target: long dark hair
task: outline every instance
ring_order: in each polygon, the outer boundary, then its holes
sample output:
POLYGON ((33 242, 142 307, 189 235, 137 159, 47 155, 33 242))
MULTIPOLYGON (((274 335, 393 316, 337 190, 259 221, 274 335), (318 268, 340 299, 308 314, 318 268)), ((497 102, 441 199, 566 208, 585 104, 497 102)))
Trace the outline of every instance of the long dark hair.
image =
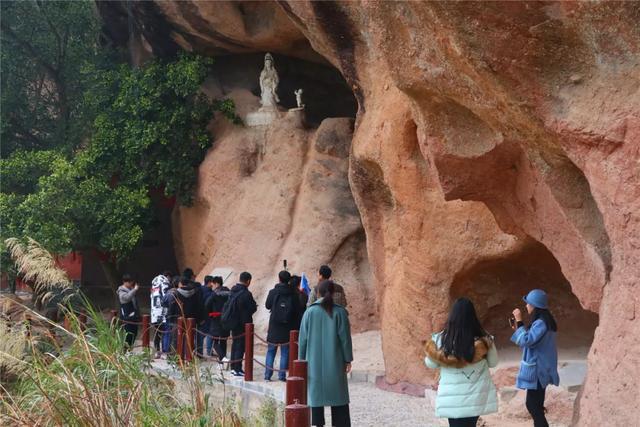
POLYGON ((539 319, 541 319, 546 325, 547 329, 552 331, 557 332, 557 324, 554 317, 548 309, 543 309, 535 307, 532 313, 531 318, 531 323, 539 319))
POLYGON ((474 344, 476 338, 483 337, 488 335, 481 325, 476 313, 473 303, 468 298, 458 298, 454 303, 452 307, 447 321, 442 334, 441 348, 446 356, 452 355, 460 360, 463 359, 469 362, 473 360, 475 353, 475 348, 474 344))
POLYGON ((321 307, 325 310, 330 317, 332 317, 333 307, 333 295, 335 290, 335 286, 332 280, 323 280, 318 286, 318 292, 319 296, 323 298, 322 302, 320 303, 321 307))

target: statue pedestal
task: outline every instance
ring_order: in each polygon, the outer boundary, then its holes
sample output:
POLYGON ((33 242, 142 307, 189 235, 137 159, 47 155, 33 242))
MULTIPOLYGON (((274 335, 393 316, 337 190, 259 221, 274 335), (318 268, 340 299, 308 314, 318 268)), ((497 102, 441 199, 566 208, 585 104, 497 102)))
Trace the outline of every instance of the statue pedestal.
POLYGON ((271 124, 275 120, 281 117, 281 112, 276 109, 268 108, 270 109, 264 109, 262 108, 257 111, 248 113, 245 119, 245 124, 248 126, 265 126, 271 124))
POLYGON ((304 107, 297 108, 293 108, 288 110, 284 118, 289 122, 295 127, 299 128, 303 128, 305 120, 304 107))

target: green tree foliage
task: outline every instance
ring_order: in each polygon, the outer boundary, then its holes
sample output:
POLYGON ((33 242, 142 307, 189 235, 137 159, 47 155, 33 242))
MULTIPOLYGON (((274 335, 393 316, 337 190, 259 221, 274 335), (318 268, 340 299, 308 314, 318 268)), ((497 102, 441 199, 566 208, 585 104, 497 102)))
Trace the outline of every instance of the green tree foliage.
POLYGON ((100 52, 97 45, 99 23, 94 16, 92 3, 87 1, 71 2, 59 2, 26 0, 22 1, 4 1, 0 3, 1 18, 0 23, 2 48, 0 52, 2 71, 0 80, 2 110, 1 123, 2 154, 4 158, 17 149, 73 148, 86 134, 86 124, 91 118, 85 116, 81 101, 86 84, 84 79, 79 78, 81 68, 87 63, 96 63, 105 53, 100 52))
POLYGON ((64 253, 76 249, 94 248, 111 254, 115 260, 124 259, 135 249, 154 218, 154 209, 149 194, 150 189, 163 188, 167 197, 175 196, 179 203, 190 205, 199 166, 212 142, 207 126, 216 110, 237 123, 232 100, 210 100, 198 90, 209 72, 210 59, 187 55, 167 60, 156 59, 137 69, 115 59, 124 57, 97 44, 99 23, 88 2, 2 2, 2 158, 0 162, 0 222, 2 226, 2 241, 8 237, 32 237, 53 253, 64 253), (34 69, 20 71, 20 63, 27 64, 34 69))

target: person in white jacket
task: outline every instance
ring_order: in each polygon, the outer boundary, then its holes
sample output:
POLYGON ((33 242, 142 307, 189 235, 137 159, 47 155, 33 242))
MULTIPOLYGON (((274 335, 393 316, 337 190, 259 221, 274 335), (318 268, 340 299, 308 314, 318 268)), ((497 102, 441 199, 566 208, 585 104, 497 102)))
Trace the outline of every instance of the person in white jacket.
POLYGON ((432 335, 432 339, 426 343, 426 352, 425 363, 428 368, 441 369, 436 401, 436 416, 448 419, 450 427, 475 427, 480 415, 497 412, 497 392, 490 375, 489 368, 497 366, 498 360, 497 351, 492 337, 482 327, 478 319, 472 302, 466 298, 459 298, 454 303, 443 331, 432 335))
POLYGON ((171 337, 167 327, 166 316, 166 309, 162 305, 163 298, 170 287, 171 279, 171 272, 167 270, 155 277, 152 281, 150 295, 151 301, 150 308, 151 322, 153 326, 154 334, 154 345, 156 353, 156 357, 160 357, 160 351, 165 354, 169 352, 171 337), (159 347, 162 341, 162 349, 159 347))

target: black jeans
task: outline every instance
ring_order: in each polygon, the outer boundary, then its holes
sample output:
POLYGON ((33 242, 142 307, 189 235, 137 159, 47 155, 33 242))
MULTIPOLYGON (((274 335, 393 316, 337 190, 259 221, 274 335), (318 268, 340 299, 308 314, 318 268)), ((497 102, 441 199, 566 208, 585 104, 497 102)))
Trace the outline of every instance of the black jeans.
POLYGON ((230 357, 232 361, 238 360, 239 361, 230 364, 232 370, 238 371, 242 371, 242 362, 240 359, 244 358, 245 346, 245 336, 236 337, 244 333, 244 326, 243 328, 232 331, 233 340, 232 344, 231 353, 231 357, 230 357))
POLYGON ((534 423, 534 427, 550 427, 545 416, 545 411, 544 404, 546 387, 542 387, 540 383, 538 383, 538 388, 534 390, 532 389, 527 389, 526 402, 526 407, 533 419, 534 423))
POLYGON ((159 352, 161 349, 161 345, 162 337, 163 335, 161 330, 162 324, 163 323, 157 323, 152 325, 152 329, 154 332, 154 340, 153 338, 155 352, 159 352))
POLYGON ((137 334, 138 329, 138 325, 130 324, 125 324, 124 323, 123 328, 125 332, 125 341, 126 345, 130 350, 134 345, 137 334))
POLYGON ((450 418, 448 419, 449 423, 449 427, 475 427, 479 418, 477 415, 476 417, 458 418, 450 418))
MULTIPOLYGON (((351 425, 350 421, 349 404, 342 406, 332 406, 331 409, 332 426, 339 427, 350 427, 351 425)), ((312 420, 311 424, 314 426, 325 426, 324 407, 311 407, 311 416, 312 420)))
POLYGON ((220 360, 222 360, 227 354, 227 340, 225 339, 214 339, 213 342, 213 348, 220 360))

